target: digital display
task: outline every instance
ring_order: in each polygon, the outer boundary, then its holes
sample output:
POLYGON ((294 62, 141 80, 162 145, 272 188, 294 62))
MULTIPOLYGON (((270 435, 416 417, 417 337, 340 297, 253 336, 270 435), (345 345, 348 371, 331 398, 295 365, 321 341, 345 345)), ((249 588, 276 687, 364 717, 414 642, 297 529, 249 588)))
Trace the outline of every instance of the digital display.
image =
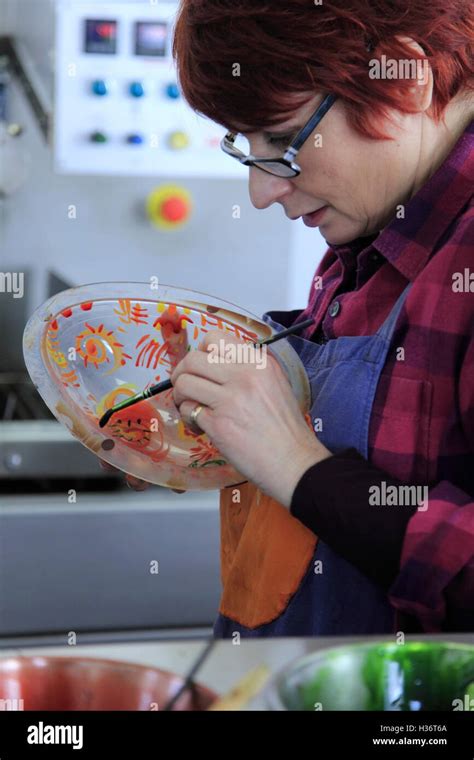
POLYGON ((86 53, 97 54, 107 54, 112 55, 117 53, 117 32, 118 24, 116 20, 93 19, 87 19, 85 22, 85 45, 84 49, 86 53))
POLYGON ((168 25, 163 22, 137 22, 136 27, 135 52, 136 56, 165 56, 168 36, 168 25))

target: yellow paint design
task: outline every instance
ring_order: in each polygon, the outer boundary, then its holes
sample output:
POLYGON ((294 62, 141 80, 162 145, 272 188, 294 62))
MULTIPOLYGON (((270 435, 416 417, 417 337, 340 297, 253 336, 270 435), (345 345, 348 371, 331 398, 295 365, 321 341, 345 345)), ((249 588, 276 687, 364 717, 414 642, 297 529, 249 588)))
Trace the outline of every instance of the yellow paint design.
POLYGON ((100 417, 109 409, 117 403, 136 394, 139 390, 137 386, 131 382, 120 386, 109 392, 101 398, 95 409, 96 415, 100 417))
POLYGON ((203 433, 195 433, 190 430, 185 425, 182 419, 178 420, 176 428, 177 434, 180 440, 186 441, 190 439, 194 439, 200 438, 207 434, 203 433))

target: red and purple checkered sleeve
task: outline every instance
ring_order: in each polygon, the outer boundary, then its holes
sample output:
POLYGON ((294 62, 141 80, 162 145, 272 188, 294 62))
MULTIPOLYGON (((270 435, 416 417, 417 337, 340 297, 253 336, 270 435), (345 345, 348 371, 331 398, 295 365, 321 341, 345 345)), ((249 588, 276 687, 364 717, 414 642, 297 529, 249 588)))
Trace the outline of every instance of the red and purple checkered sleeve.
POLYGON ((474 616, 474 499, 445 480, 430 490, 427 512, 418 512, 411 518, 406 531, 399 574, 390 591, 391 604, 400 612, 416 618, 424 631, 434 632, 446 629, 471 630, 474 616))
MULTIPOLYGON (((432 632, 446 630, 474 630, 474 493, 469 493, 448 481, 441 481, 429 490, 427 509, 417 511, 408 523, 403 546, 399 573, 390 590, 390 600, 399 612, 416 618, 423 630, 432 632)), ((474 465, 474 332, 471 324, 469 344, 465 354, 459 378, 458 402, 468 453, 464 459, 464 467, 472 473, 474 465)), ((466 473, 465 482, 472 482, 472 477, 466 473)))

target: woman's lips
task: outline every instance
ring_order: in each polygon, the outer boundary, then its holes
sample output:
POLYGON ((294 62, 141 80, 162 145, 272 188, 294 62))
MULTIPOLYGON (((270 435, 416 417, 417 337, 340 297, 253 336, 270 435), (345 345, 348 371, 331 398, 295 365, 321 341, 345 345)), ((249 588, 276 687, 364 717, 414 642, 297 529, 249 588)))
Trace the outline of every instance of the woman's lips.
POLYGON ((322 207, 316 211, 310 214, 307 214, 302 217, 304 224, 309 227, 317 227, 320 223, 321 219, 328 207, 327 205, 322 207))

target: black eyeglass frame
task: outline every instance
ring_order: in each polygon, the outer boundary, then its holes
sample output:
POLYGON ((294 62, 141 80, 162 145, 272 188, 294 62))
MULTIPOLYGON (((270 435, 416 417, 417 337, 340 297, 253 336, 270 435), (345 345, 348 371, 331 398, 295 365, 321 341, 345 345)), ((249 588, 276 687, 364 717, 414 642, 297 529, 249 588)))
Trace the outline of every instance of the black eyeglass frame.
POLYGON ((246 166, 254 166, 272 175, 287 178, 297 177, 301 172, 301 168, 294 160, 299 150, 338 98, 335 94, 328 94, 288 146, 282 157, 272 158, 259 158, 250 154, 246 155, 233 145, 238 133, 228 131, 221 141, 220 146, 223 151, 246 166), (265 164, 279 164, 285 169, 285 173, 279 173, 266 168, 265 164))

